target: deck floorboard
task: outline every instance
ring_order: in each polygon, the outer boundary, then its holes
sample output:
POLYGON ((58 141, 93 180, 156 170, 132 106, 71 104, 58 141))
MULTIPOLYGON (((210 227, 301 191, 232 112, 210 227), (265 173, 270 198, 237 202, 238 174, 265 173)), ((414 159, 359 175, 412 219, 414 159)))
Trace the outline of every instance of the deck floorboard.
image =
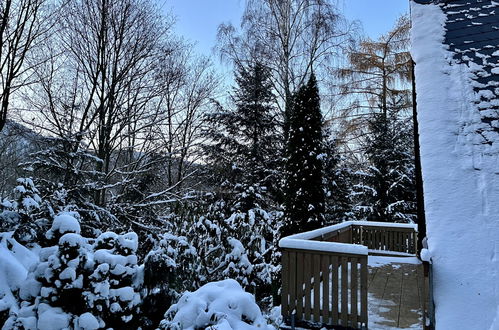
POLYGON ((422 265, 418 264, 404 263, 392 263, 384 265, 369 266, 368 288, 369 294, 369 329, 422 329, 421 307, 422 303, 422 265))

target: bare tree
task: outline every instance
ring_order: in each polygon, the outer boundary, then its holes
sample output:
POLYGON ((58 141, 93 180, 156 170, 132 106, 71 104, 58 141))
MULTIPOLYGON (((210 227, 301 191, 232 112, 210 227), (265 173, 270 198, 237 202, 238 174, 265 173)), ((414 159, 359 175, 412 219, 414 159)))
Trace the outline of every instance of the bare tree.
POLYGON ((46 16, 44 12, 44 8, 45 0, 2 0, 0 3, 0 116, 0 131, 4 128, 7 118, 13 93, 30 81, 30 70, 37 64, 36 60, 31 62, 27 60, 31 51, 47 30, 46 16))
POLYGON ((154 5, 146 0, 126 0, 117 2, 106 0, 71 0, 64 3, 61 17, 50 39, 44 45, 48 60, 36 70, 38 82, 26 95, 29 107, 36 110, 34 125, 46 133, 64 140, 64 152, 69 155, 84 152, 88 155, 86 165, 79 159, 74 159, 75 164, 67 164, 67 175, 73 179, 64 181, 73 184, 72 180, 77 180, 73 174, 75 166, 81 167, 93 163, 95 167, 91 170, 99 180, 91 187, 95 190, 94 203, 103 206, 109 201, 122 185, 130 183, 131 172, 142 173, 149 154, 154 152, 150 136, 151 128, 161 120, 157 103, 161 93, 155 77, 157 69, 163 58, 170 56, 171 48, 168 44, 171 22, 168 18, 159 15, 154 5), (87 161, 93 155, 93 162, 87 161))
POLYGON ((285 133, 291 94, 304 83, 312 71, 321 79, 321 72, 334 57, 338 54, 338 50, 350 40, 350 32, 352 28, 329 0, 247 0, 245 12, 241 24, 241 33, 237 33, 236 29, 230 24, 221 24, 218 32, 219 48, 223 57, 239 63, 248 60, 248 56, 258 56, 273 71, 273 82, 275 91, 279 97, 281 110, 284 115, 285 133))
POLYGON ((201 139, 200 132, 204 113, 210 106, 217 94, 221 79, 214 70, 212 62, 205 57, 192 55, 192 45, 179 41, 173 54, 165 60, 161 67, 160 78, 163 111, 166 119, 159 127, 162 144, 169 155, 166 172, 168 187, 174 186, 180 188, 184 179, 192 175, 191 168, 199 161, 198 147, 201 139))

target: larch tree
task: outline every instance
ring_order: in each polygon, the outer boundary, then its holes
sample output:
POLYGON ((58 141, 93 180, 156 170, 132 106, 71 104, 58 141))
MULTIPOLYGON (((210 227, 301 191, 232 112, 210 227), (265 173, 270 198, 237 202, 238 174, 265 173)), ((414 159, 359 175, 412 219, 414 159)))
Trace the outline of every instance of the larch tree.
POLYGON ((351 106, 347 111, 352 117, 351 125, 358 128, 353 131, 353 138, 350 143, 355 144, 364 155, 360 160, 363 164, 356 173, 356 183, 353 189, 353 196, 357 218, 379 221, 406 222, 414 220, 415 208, 414 164, 411 115, 410 113, 412 104, 410 87, 411 71, 411 58, 408 50, 410 23, 408 17, 402 16, 396 23, 393 29, 376 41, 368 39, 361 42, 357 47, 349 52, 349 66, 336 72, 345 82, 341 87, 343 93, 348 95, 352 101, 351 106))
POLYGON ((283 235, 320 228, 324 223, 325 199, 323 181, 323 159, 324 155, 322 150, 323 136, 319 92, 315 76, 311 74, 308 83, 300 88, 293 97, 293 105, 290 117, 290 127, 287 148, 286 178, 285 191, 285 223, 283 235))

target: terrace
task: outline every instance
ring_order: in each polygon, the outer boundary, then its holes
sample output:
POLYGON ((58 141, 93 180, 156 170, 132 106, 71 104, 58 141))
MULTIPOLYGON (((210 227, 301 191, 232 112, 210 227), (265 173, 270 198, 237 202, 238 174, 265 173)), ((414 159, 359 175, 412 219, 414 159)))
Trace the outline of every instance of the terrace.
POLYGON ((417 235, 417 226, 412 224, 350 221, 320 229, 283 238, 279 244, 282 250, 282 307, 281 312, 287 325, 293 327, 342 329, 393 328, 404 328, 421 329, 426 322, 425 317, 427 308, 428 276, 428 265, 423 265, 416 257, 417 235))

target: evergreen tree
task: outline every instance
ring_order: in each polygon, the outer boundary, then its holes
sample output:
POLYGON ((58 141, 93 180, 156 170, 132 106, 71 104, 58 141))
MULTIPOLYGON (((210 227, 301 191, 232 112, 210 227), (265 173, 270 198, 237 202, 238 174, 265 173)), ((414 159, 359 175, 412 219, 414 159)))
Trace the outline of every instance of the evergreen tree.
MULTIPOLYGON (((235 109, 224 109, 220 106, 212 113, 207 116, 208 128, 205 134, 211 142, 205 147, 208 157, 216 168, 221 181, 227 181, 233 185, 239 184, 248 189, 255 188, 260 191, 271 190, 275 185, 276 177, 278 173, 279 159, 276 153, 279 149, 280 136, 276 129, 278 124, 275 118, 275 98, 271 91, 270 70, 261 63, 257 61, 250 63, 247 67, 241 66, 237 67, 236 78, 237 85, 232 96, 232 100, 235 105, 235 109)), ((244 203, 248 207, 255 203, 252 194, 248 194, 247 199, 244 203)))
MULTIPOLYGON (((217 200, 211 210, 203 221, 196 224, 206 228, 206 232, 212 231, 208 224, 213 225, 217 228, 216 237, 220 235, 220 240, 215 242, 218 248, 201 248, 199 252, 203 254, 205 250, 209 251, 207 260, 217 261, 207 268, 215 267, 209 274, 218 274, 223 278, 235 278, 248 290, 256 293, 259 298, 270 293, 272 280, 277 278, 278 269, 274 255, 276 238, 280 224, 280 213, 274 211, 277 207, 281 189, 276 182, 280 181, 282 164, 280 152, 281 133, 276 129, 279 125, 275 117, 275 99, 271 89, 270 70, 256 59, 247 66, 238 66, 236 74, 237 87, 231 97, 236 108, 229 110, 220 108, 208 117, 209 126, 208 137, 211 143, 205 148, 217 171, 218 178, 225 190, 221 200, 217 200)), ((205 241, 210 242, 213 238, 205 241)))
POLYGON ((351 193, 353 174, 351 169, 347 163, 345 157, 341 155, 339 150, 338 141, 332 138, 327 131, 324 138, 323 148, 324 156, 323 160, 324 172, 325 200, 325 219, 327 224, 333 224, 350 220, 353 218, 351 193))
POLYGON ((325 199, 323 185, 323 166, 322 159, 324 155, 322 149, 323 136, 319 94, 315 76, 311 75, 308 83, 300 88, 298 92, 294 95, 293 110, 290 117, 290 129, 287 150, 285 201, 286 226, 284 227, 285 235, 319 228, 324 224, 324 205, 325 199))
POLYGON ((358 183, 354 187, 354 193, 357 201, 355 208, 357 218, 375 221, 400 222, 411 222, 415 220, 416 214, 416 206, 414 164, 412 126, 407 124, 407 119, 399 118, 396 112, 390 111, 387 115, 383 113, 375 114, 369 124, 370 132, 367 136, 365 144, 365 152, 369 166, 362 171, 357 172, 358 183))

